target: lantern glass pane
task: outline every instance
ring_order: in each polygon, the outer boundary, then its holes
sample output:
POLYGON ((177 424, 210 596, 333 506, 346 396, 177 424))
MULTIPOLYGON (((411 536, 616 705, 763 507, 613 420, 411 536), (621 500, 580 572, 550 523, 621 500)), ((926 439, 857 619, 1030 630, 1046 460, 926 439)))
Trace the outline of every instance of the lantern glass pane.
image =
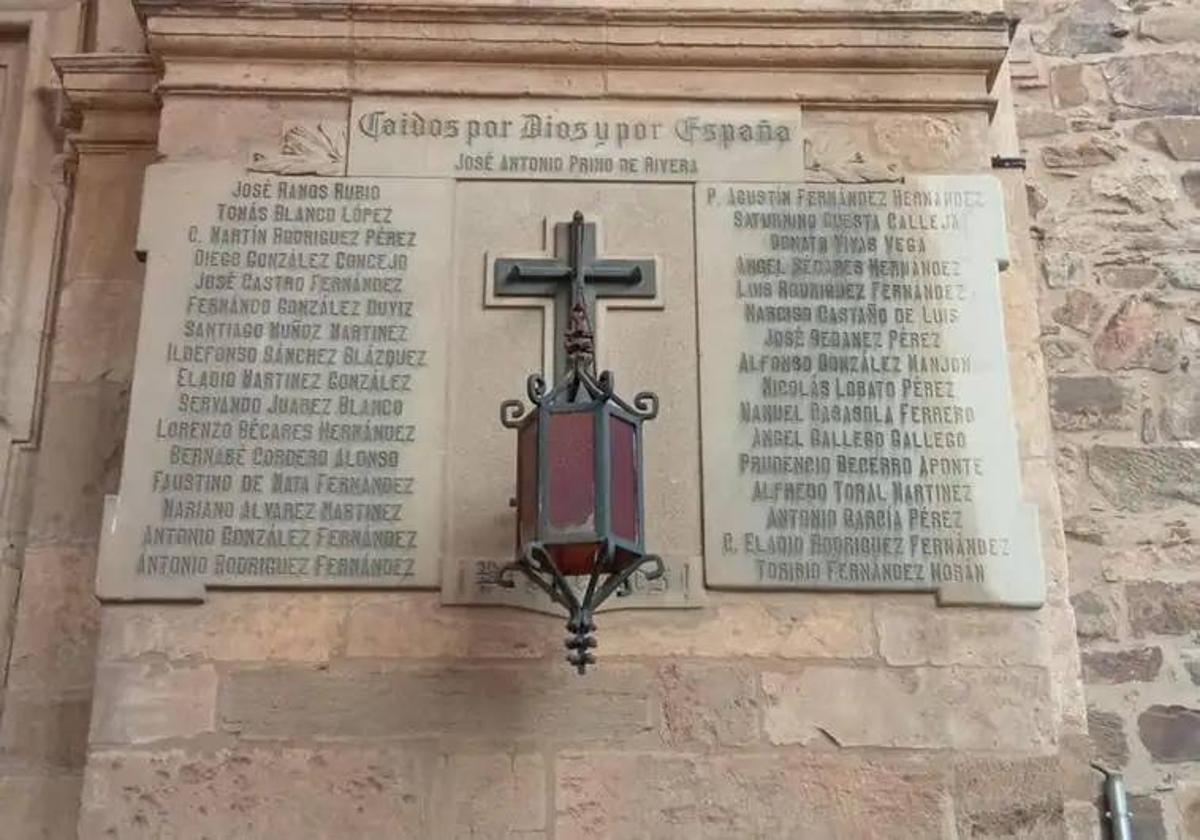
POLYGON ((596 560, 599 547, 597 543, 590 542, 558 545, 550 547, 550 552, 559 571, 566 576, 586 575, 591 573, 594 564, 596 560))
POLYGON ((518 432, 517 487, 518 519, 517 552, 521 552, 529 542, 537 538, 537 436, 538 424, 536 416, 521 427, 518 432))
POLYGON ((549 413, 546 446, 548 485, 545 496, 549 526, 552 530, 562 532, 592 532, 595 528, 595 479, 594 442, 595 413, 591 411, 549 413))
POLYGON ((610 417, 611 475, 611 513, 613 534, 618 538, 635 542, 639 541, 638 504, 639 458, 636 429, 633 424, 616 416, 610 417))

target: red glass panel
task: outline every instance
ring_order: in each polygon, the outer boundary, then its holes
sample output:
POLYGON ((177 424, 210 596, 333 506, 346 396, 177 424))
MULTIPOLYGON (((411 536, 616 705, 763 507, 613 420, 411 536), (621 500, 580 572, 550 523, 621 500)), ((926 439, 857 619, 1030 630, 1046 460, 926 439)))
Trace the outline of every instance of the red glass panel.
POLYGON ((547 419, 547 449, 548 483, 546 501, 550 529, 557 531, 595 532, 595 516, 594 411, 551 414, 547 419))
POLYGON ((521 552, 527 544, 537 536, 537 434, 538 424, 535 418, 520 428, 518 432, 517 485, 518 518, 517 553, 521 552))
POLYGON ((636 429, 634 425, 613 415, 610 420, 611 474, 611 508, 612 530, 616 537, 636 542, 639 538, 638 524, 639 480, 636 429))
POLYGON ((591 573, 599 543, 579 543, 553 546, 550 551, 556 565, 563 575, 585 575, 591 573))

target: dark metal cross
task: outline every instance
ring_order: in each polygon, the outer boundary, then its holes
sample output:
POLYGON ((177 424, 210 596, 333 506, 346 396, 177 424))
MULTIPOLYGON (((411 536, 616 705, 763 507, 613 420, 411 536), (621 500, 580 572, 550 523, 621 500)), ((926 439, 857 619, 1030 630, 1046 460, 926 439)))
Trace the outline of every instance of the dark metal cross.
POLYGON ((572 309, 577 302, 582 304, 589 324, 594 328, 596 298, 653 298, 657 291, 654 259, 598 259, 596 255, 596 232, 594 224, 585 222, 583 213, 576 211, 571 222, 555 224, 555 258, 497 258, 494 269, 494 291, 497 297, 549 296, 555 298, 555 379, 559 382, 566 372, 568 360, 563 348, 567 336, 572 309))

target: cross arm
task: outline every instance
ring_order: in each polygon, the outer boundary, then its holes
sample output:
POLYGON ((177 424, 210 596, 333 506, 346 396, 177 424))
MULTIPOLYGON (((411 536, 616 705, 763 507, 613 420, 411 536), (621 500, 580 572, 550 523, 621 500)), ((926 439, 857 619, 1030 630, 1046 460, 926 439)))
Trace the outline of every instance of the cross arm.
POLYGON ((556 296, 559 292, 559 288, 563 282, 570 279, 572 275, 570 266, 559 260, 531 258, 527 259, 499 258, 495 260, 494 273, 494 289, 497 296, 556 296))
POLYGON ((592 264, 588 269, 589 290, 597 297, 653 298, 656 294, 656 274, 654 260, 620 259, 606 259, 592 264))

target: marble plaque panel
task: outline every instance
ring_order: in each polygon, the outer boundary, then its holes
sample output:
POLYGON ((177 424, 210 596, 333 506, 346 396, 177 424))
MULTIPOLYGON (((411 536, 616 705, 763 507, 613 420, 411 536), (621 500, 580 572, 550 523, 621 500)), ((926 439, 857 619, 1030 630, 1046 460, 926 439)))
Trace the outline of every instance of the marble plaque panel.
POLYGON ((602 297, 597 300, 596 327, 597 365, 614 373, 617 392, 628 398, 642 389, 656 392, 661 402, 658 416, 644 425, 646 549, 663 557, 667 575, 653 582, 635 574, 629 595, 611 598, 601 609, 700 606, 704 596, 701 555, 700 440, 698 416, 693 188, 686 184, 645 184, 463 181, 456 188, 454 234, 455 270, 449 330, 476 352, 455 353, 449 374, 446 560, 441 581, 445 604, 501 604, 560 614, 562 610, 522 577, 513 590, 495 586, 495 573, 514 556, 515 511, 509 504, 516 491, 516 433, 500 424, 498 407, 504 399, 525 398, 525 377, 536 370, 551 379, 557 345, 553 297, 496 297, 492 292, 496 258, 555 256, 554 225, 569 221, 577 209, 594 225, 599 257, 655 260, 657 281, 655 298, 602 297))
POLYGON ((433 587, 439 582, 443 486, 446 338, 452 184, 446 181, 278 176, 244 172, 228 165, 155 165, 148 172, 139 245, 149 256, 120 494, 108 503, 98 577, 100 598, 202 598, 206 587, 433 587))
POLYGON ((391 97, 359 97, 353 101, 350 125, 348 163, 350 175, 413 175, 467 179, 640 181, 772 180, 804 170, 804 150, 798 106, 679 104, 643 104, 579 101, 404 100, 391 97))
POLYGON ((1023 502, 997 270, 1007 264, 1001 193, 991 176, 922 176, 897 184, 854 185, 719 183, 696 185, 706 582, 713 587, 772 589, 933 590, 941 602, 1039 606, 1045 594, 1035 507, 1023 502))

